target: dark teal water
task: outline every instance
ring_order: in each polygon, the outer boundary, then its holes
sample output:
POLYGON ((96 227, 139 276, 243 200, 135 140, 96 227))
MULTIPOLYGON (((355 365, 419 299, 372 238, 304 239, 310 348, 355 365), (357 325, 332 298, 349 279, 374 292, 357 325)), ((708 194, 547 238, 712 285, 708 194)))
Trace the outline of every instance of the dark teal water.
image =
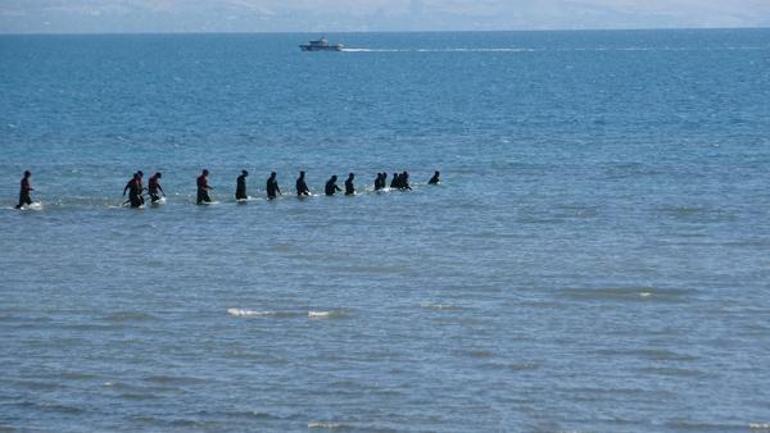
POLYGON ((770 225, 770 30, 694 31, 354 34, 328 36, 351 47, 343 53, 301 53, 296 45, 318 35, 56 36, 0 36, 0 201, 0 334, 0 431, 45 432, 143 431, 214 432, 267 431, 770 432, 770 225), (136 169, 164 172, 167 205, 141 210, 119 208, 123 184, 136 169), (297 171, 303 168, 315 192, 331 174, 358 173, 359 196, 298 200, 290 195, 297 171), (261 199, 268 172, 276 170, 285 198, 238 205, 231 200, 237 174, 248 168, 250 194, 261 199), (375 172, 409 170, 416 188, 411 192, 369 193, 375 172), (22 170, 30 169, 42 210, 12 211, 22 170), (217 206, 194 206, 195 175, 208 167, 217 206), (442 170, 443 186, 424 185, 434 169, 442 170))

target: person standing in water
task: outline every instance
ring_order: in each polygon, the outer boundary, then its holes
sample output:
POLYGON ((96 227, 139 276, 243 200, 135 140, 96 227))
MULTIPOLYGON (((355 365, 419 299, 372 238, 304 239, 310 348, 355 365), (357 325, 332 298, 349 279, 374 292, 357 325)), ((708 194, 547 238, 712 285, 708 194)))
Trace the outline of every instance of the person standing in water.
POLYGON ((354 173, 351 172, 345 182, 345 194, 346 196, 355 195, 355 189, 353 181, 355 176, 354 173))
POLYGON ((160 194, 161 194, 165 197, 165 193, 162 188, 159 182, 162 176, 161 172, 157 172, 149 178, 148 183, 148 192, 151 199, 151 203, 157 203, 161 199, 160 194))
POLYGON ((399 184, 399 188, 402 190, 412 190, 412 189, 409 184, 409 175, 407 171, 404 171, 400 176, 399 184))
POLYGON ((210 203, 212 201, 209 195, 208 190, 214 189, 208 185, 208 179, 209 171, 205 168, 197 179, 197 198, 196 202, 198 205, 206 203, 210 203))
POLYGON ((276 198, 277 194, 281 194, 281 192, 276 179, 277 174, 276 172, 272 172, 266 183, 267 199, 271 200, 276 198))
POLYGON ((374 190, 377 191, 381 189, 382 188, 381 184, 382 178, 382 174, 378 172, 374 181, 374 190))
POLYGON ((236 189, 235 196, 236 200, 247 200, 248 198, 246 190, 246 179, 249 174, 247 170, 242 170, 241 175, 237 177, 236 185, 236 189))
POLYGON ((305 171, 300 171, 299 176, 296 181, 296 191, 298 197, 311 195, 310 191, 306 183, 305 178, 305 171))
POLYGON ((398 189, 399 187, 400 177, 398 173, 394 171, 390 185, 390 188, 393 189, 398 189))
POLYGON ((31 187, 30 180, 32 173, 28 170, 23 173, 23 177, 20 182, 19 202, 16 207, 16 209, 21 209, 25 205, 31 205, 32 201, 30 196, 30 192, 35 190, 31 187))
POLYGON ((144 202, 143 195, 142 197, 143 188, 141 180, 142 172, 138 171, 139 172, 134 173, 131 179, 127 183, 124 188, 123 193, 124 197, 128 191, 128 200, 123 203, 123 205, 128 204, 133 208, 137 208, 141 206, 144 202))
POLYGON ((326 183, 325 186, 325 195, 328 196, 332 196, 338 191, 342 191, 336 184, 337 179, 337 175, 333 175, 326 183))
POLYGON ((137 176, 137 181, 136 179, 138 191, 138 198, 140 202, 140 206, 145 204, 143 193, 145 189, 143 185, 143 172, 139 169, 136 174, 137 176))
POLYGON ((428 182, 429 185, 436 185, 440 183, 440 178, 439 180, 440 173, 439 171, 435 171, 434 175, 432 176, 428 182))

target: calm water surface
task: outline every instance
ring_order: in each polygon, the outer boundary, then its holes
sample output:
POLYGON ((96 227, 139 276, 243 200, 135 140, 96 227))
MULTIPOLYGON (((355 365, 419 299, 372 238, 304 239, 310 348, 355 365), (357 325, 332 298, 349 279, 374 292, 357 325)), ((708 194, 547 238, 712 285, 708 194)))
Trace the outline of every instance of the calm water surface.
POLYGON ((352 48, 343 53, 301 53, 296 45, 318 35, 60 36, 1 36, 0 47, 0 416, 1 432, 159 432, 345 431, 358 432, 770 432, 770 191, 770 30, 701 31, 372 34, 328 35, 352 48), (122 185, 137 170, 163 171, 168 204, 138 211, 120 208, 122 185), (298 200, 291 195, 297 171, 305 169, 316 193, 331 174, 357 173, 358 196, 298 200), (369 192, 375 172, 409 170, 414 192, 369 192), (45 204, 42 211, 13 211, 19 177, 25 168, 33 171, 34 196, 45 204), (209 168, 216 206, 194 206, 194 180, 201 168, 209 168), (235 178, 242 168, 250 171, 250 203, 234 204, 235 178), (263 201, 265 179, 275 169, 285 196, 272 202, 263 201), (442 186, 424 185, 435 168, 443 172, 442 186))

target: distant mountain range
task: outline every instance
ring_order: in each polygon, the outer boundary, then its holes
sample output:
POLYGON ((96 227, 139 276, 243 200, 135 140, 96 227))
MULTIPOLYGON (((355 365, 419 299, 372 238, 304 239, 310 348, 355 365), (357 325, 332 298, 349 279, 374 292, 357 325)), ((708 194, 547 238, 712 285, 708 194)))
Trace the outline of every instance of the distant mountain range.
POLYGON ((124 32, 269 32, 292 31, 310 32, 369 31, 495 30, 568 29, 759 27, 770 27, 770 0, 544 0, 184 0, 3 0, 0 4, 0 33, 101 33, 124 32))

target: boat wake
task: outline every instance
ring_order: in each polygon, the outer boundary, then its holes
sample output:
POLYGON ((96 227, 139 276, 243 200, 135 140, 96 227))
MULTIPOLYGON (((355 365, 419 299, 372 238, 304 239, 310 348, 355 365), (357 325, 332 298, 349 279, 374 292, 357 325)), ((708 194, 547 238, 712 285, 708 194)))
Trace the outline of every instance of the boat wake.
POLYGON ((382 53, 434 53, 470 52, 531 52, 536 51, 535 49, 525 48, 420 48, 398 49, 390 49, 384 48, 380 49, 370 48, 343 48, 341 52, 359 52, 382 53))

